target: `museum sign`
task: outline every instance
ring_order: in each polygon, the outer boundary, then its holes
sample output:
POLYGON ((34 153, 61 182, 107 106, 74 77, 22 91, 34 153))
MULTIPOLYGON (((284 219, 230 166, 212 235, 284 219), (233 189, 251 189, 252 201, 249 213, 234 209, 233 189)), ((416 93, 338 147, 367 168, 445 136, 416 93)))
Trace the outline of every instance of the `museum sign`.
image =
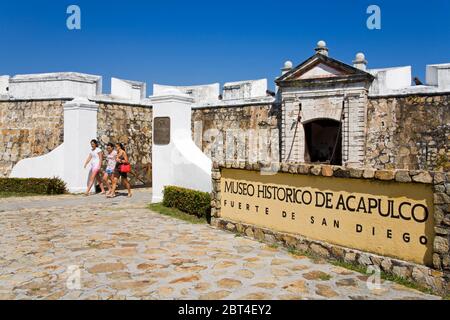
POLYGON ((220 182, 221 198, 221 218, 258 226, 281 232, 297 234, 311 239, 391 257, 416 263, 428 265, 432 264, 434 233, 433 191, 431 184, 401 183, 393 181, 382 181, 362 179, 338 178, 280 173, 273 175, 263 175, 255 171, 223 169, 220 182))

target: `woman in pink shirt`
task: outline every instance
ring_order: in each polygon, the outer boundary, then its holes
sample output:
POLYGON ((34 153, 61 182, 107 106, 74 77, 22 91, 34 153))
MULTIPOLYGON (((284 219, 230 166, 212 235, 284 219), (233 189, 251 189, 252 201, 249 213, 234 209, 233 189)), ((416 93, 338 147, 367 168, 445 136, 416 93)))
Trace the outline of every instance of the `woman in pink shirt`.
POLYGON ((108 191, 106 195, 109 196, 112 194, 112 190, 110 180, 113 181, 114 177, 114 172, 116 167, 117 161, 116 162, 117 155, 117 151, 116 151, 113 143, 108 143, 106 148, 107 152, 106 158, 107 166, 105 172, 103 176, 103 180, 107 186, 108 190, 108 191))

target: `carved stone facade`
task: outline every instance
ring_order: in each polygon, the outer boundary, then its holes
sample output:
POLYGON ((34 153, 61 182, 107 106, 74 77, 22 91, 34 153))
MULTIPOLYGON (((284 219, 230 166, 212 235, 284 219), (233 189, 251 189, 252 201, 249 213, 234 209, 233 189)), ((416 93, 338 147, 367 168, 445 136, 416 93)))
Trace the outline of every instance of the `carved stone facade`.
POLYGON ((366 109, 368 97, 368 92, 373 76, 366 72, 352 67, 318 53, 294 69, 290 70, 275 82, 280 86, 279 94, 282 104, 283 111, 281 132, 282 138, 282 160, 288 162, 319 162, 360 166, 364 165, 364 157, 366 122, 366 109))

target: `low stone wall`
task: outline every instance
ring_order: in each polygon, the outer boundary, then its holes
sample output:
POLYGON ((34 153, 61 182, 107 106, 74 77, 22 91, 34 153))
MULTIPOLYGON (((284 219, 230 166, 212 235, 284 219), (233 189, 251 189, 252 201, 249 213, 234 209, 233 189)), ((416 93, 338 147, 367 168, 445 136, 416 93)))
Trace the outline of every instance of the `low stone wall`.
POLYGON ((68 100, 5 100, 0 102, 0 177, 8 177, 14 165, 23 159, 40 156, 48 153, 63 143, 63 135, 64 131, 63 122, 63 104, 68 100))
POLYGON ((374 97, 369 100, 367 117, 366 165, 379 169, 396 169, 450 171, 450 94, 433 94, 423 95, 415 95, 392 97, 374 97))
POLYGON ((119 142, 124 144, 132 166, 132 174, 128 175, 133 186, 143 185, 151 186, 152 180, 151 172, 152 152, 152 108, 147 106, 119 104, 117 103, 109 103, 98 101, 99 106, 98 117, 98 135, 102 148, 105 149, 106 144, 110 142, 115 143, 119 142))
POLYGON ((355 179, 367 181, 378 181, 405 184, 417 184, 430 186, 433 194, 434 230, 434 240, 431 248, 432 252, 432 261, 430 266, 424 265, 363 251, 305 237, 300 234, 287 233, 272 229, 229 219, 221 216, 223 201, 221 186, 222 170, 227 169, 239 169, 243 171, 261 171, 263 165, 233 162, 221 163, 215 162, 213 166, 212 214, 213 218, 212 224, 220 228, 245 235, 264 242, 276 243, 305 252, 310 252, 323 257, 358 264, 364 266, 376 266, 386 273, 398 276, 413 281, 438 293, 443 294, 450 292, 450 251, 449 247, 450 233, 450 173, 419 171, 395 170, 390 171, 384 170, 358 169, 334 166, 282 164, 278 173, 316 177, 326 177, 331 180, 336 179, 355 179))

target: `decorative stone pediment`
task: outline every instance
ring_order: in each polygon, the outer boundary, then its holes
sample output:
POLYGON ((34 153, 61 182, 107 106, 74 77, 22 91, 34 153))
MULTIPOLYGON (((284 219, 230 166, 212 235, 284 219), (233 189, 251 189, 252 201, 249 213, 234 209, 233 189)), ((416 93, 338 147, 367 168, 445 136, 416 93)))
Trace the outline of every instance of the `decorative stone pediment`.
POLYGON ((334 82, 370 82, 374 79, 372 75, 362 70, 358 69, 339 61, 321 54, 316 54, 295 68, 294 68, 276 80, 277 85, 282 87, 297 86, 304 84, 316 84, 334 82))

